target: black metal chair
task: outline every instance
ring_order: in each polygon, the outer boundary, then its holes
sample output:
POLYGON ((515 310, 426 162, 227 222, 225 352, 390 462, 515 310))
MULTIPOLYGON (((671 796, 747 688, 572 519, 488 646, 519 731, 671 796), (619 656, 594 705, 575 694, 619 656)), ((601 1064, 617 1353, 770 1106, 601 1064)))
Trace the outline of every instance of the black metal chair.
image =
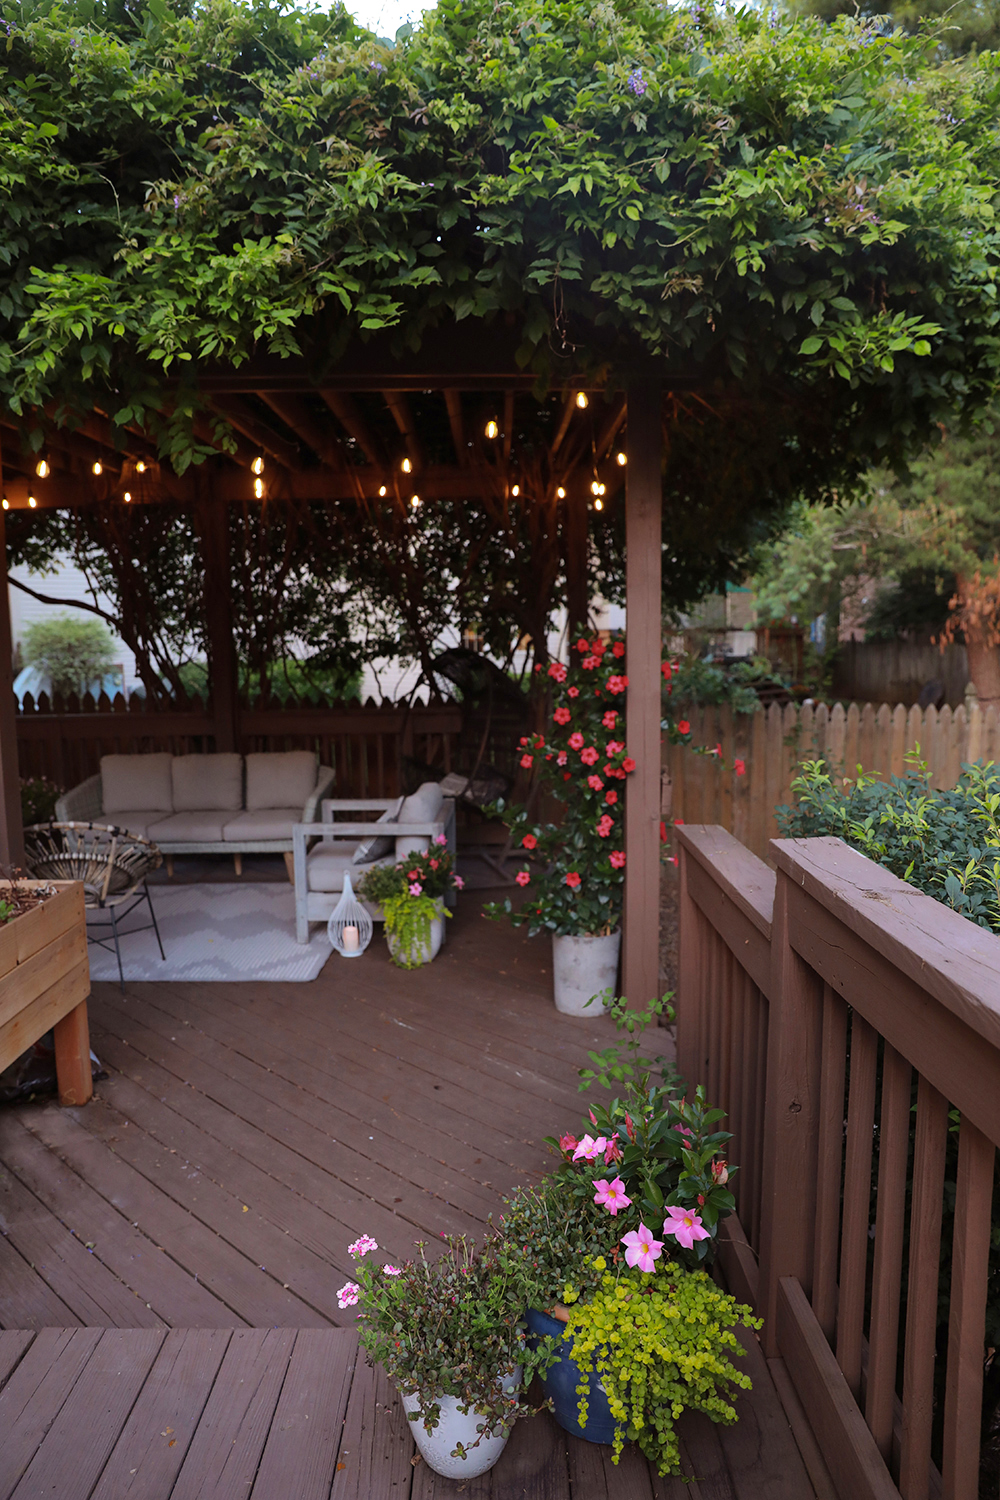
POLYGON ((88 940, 116 954, 121 987, 124 993, 124 978, 119 939, 119 923, 145 901, 152 921, 140 927, 131 928, 121 937, 153 929, 163 961, 166 957, 147 883, 148 875, 162 864, 162 854, 155 844, 120 827, 78 822, 52 822, 32 826, 25 830, 25 865, 34 878, 83 882, 86 909, 107 911, 109 922, 96 924, 101 931, 111 931, 111 940, 94 934, 94 924, 88 924, 88 940))

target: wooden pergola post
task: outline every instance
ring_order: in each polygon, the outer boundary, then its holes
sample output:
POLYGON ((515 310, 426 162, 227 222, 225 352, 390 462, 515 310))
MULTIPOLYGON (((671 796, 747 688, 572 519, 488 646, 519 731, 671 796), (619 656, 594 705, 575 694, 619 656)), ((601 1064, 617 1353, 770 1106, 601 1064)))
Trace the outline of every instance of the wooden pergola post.
POLYGON ((627 743, 637 769, 629 776, 625 813, 625 854, 623 992, 633 1007, 643 1008, 659 994, 659 837, 662 613, 661 598, 662 421, 660 385, 653 381, 629 387, 627 416, 626 525, 626 607, 628 690, 627 743))
POLYGON ((209 664, 209 689, 214 725, 215 751, 232 752, 238 749, 238 681, 232 617, 232 583, 229 550, 227 504, 223 496, 211 494, 210 476, 199 476, 198 498, 196 507, 197 525, 204 568, 204 602, 209 664))
MULTIPOLYGON (((23 866, 24 852, 17 740, 16 706, 13 691, 13 658, 8 585, 5 522, 4 512, 0 509, 0 865, 23 866)), ((3 489, 2 453, 0 454, 0 493, 3 489)))

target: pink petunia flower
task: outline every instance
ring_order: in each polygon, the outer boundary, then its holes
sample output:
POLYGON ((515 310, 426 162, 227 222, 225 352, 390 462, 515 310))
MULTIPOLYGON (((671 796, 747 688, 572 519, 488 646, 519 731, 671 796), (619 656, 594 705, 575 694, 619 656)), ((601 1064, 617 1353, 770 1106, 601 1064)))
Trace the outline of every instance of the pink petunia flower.
POLYGON ((580 758, 582 763, 586 765, 593 766, 599 759, 599 753, 596 748, 592 746, 588 746, 580 752, 580 758))
POLYGON ((422 894, 422 885, 418 882, 414 882, 409 885, 409 893, 413 896, 418 896, 422 894))
POLYGON ((369 1253, 378 1249, 378 1244, 372 1237, 365 1234, 352 1244, 348 1246, 348 1253, 355 1257, 360 1258, 369 1253))
POLYGON ((687 1249, 692 1249, 695 1241, 706 1240, 711 1237, 708 1231, 704 1228, 699 1215, 682 1207, 668 1206, 666 1210, 668 1217, 664 1222, 663 1231, 665 1235, 673 1235, 679 1245, 687 1249))
POLYGON ((342 1311, 359 1302, 360 1288, 356 1283, 348 1282, 337 1292, 338 1304, 342 1311))
POLYGON ((584 735, 579 731, 575 731, 570 737, 568 743, 570 748, 575 751, 581 751, 584 745, 584 735))
POLYGON ((553 718, 555 723, 561 725, 567 724, 571 718, 570 710, 564 706, 560 706, 554 711, 553 718))
POLYGON ((626 863, 626 855, 624 851, 612 851, 609 857, 612 867, 616 869, 620 869, 624 867, 626 863))
POLYGON ((389 1263, 385 1263, 382 1268, 384 1274, 395 1277, 402 1275, 402 1269, 389 1263))
POLYGON ((588 1161, 593 1161, 605 1151, 607 1144, 607 1139, 600 1135, 596 1139, 587 1134, 576 1144, 573 1156, 574 1161, 582 1159, 588 1161))
POLYGON ((518 885, 522 887, 527 886, 530 882, 531 877, 529 871, 525 870, 521 870, 515 876, 515 880, 518 885))
POLYGON ((645 1273, 652 1273, 655 1269, 655 1262, 663 1252, 663 1242, 655 1240, 650 1229, 641 1223, 638 1231, 630 1231, 620 1241, 626 1248, 625 1260, 629 1266, 636 1267, 645 1273))
POLYGON ((616 1216, 619 1209, 630 1207, 632 1200, 625 1194, 625 1185, 621 1177, 616 1177, 611 1181, 604 1179, 595 1180, 593 1185, 596 1190, 593 1201, 598 1205, 606 1208, 612 1216, 616 1216))

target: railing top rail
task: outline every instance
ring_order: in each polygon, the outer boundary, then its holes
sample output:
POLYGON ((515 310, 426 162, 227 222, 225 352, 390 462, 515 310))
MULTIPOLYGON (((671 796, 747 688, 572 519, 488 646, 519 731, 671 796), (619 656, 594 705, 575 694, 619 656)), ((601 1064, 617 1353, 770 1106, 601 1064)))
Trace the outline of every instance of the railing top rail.
POLYGON ((996 981, 1000 965, 1000 938, 903 881, 832 836, 805 840, 771 840, 777 868, 894 966, 994 1046, 1000 1046, 1000 992, 996 981))
POLYGON ((676 826, 675 833, 681 845, 707 872, 746 917, 766 938, 770 939, 776 879, 775 873, 729 832, 719 825, 680 826, 676 826))

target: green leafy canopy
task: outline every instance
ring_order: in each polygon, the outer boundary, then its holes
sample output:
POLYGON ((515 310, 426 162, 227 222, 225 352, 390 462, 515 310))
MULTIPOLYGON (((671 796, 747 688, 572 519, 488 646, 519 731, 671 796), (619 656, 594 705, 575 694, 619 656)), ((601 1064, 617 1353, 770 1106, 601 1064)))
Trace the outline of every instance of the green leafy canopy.
POLYGON ((12 408, 88 409, 99 399, 120 424, 162 410, 161 444, 180 467, 203 454, 190 435, 191 383, 204 360, 239 364, 257 350, 283 356, 320 348, 335 358, 350 336, 395 328, 401 349, 430 339, 442 321, 509 318, 520 331, 520 359, 544 380, 564 361, 621 374, 645 356, 662 375, 694 374, 716 408, 736 386, 772 410, 784 449, 817 449, 834 481, 851 477, 876 449, 893 459, 943 411, 978 404, 996 381, 997 61, 989 54, 950 70, 928 65, 932 43, 842 17, 832 25, 747 12, 671 9, 641 0, 443 0, 412 35, 390 50, 336 9, 328 16, 258 0, 212 0, 197 9, 160 0, 131 10, 64 4, 31 18, 30 6, 5 3, 0 122, 0 390, 12 408))

